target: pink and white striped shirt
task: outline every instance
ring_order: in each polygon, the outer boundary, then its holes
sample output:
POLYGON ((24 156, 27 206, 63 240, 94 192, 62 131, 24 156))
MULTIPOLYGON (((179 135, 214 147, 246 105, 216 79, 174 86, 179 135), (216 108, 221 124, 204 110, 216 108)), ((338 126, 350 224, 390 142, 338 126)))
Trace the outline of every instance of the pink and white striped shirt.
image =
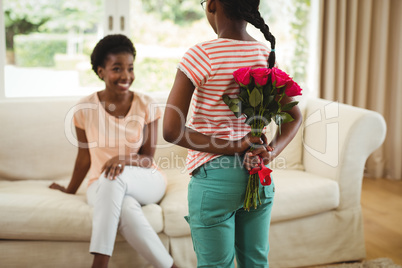
MULTIPOLYGON (((235 82, 233 76, 233 72, 242 67, 262 68, 267 67, 267 61, 269 54, 269 48, 264 44, 257 41, 243 41, 219 38, 217 39, 197 44, 186 52, 179 64, 178 67, 192 82, 195 87, 192 102, 190 108, 190 119, 187 123, 188 127, 206 135, 213 136, 217 138, 229 140, 237 140, 242 138, 251 130, 249 126, 245 124, 245 116, 237 118, 229 108, 223 101, 222 96, 226 94, 234 96, 239 93, 239 87, 235 82)), ((190 149, 186 161, 187 167, 190 173, 196 168, 213 159, 220 156, 215 154, 208 153, 190 149)))

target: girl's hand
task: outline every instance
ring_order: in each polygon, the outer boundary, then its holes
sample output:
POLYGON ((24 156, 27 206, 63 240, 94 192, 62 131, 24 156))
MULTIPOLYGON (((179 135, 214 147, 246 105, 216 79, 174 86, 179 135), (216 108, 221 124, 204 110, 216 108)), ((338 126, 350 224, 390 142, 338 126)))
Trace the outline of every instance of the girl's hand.
POLYGON ((273 160, 274 160, 275 156, 274 152, 274 147, 267 145, 268 141, 266 136, 262 133, 261 138, 251 136, 251 132, 245 136, 247 137, 248 135, 253 144, 254 149, 253 150, 249 149, 245 155, 244 158, 243 163, 244 167, 248 170, 250 170, 260 165, 260 158, 262 159, 264 163, 262 164, 266 165, 273 160), (259 140, 255 139, 258 138, 259 140))
POLYGON ((103 166, 101 172, 105 172, 105 178, 107 178, 110 180, 115 180, 117 176, 121 174, 124 170, 125 165, 125 161, 120 159, 120 156, 115 156, 106 162, 103 166))
POLYGON ((60 190, 62 192, 67 193, 67 189, 63 186, 60 185, 56 183, 52 183, 49 187, 51 189, 60 190))
POLYGON ((254 147, 257 145, 262 145, 267 142, 266 136, 263 133, 261 137, 253 136, 251 132, 248 133, 248 134, 241 139, 237 141, 237 144, 235 145, 238 149, 238 153, 242 153, 246 151, 253 145, 254 147))
POLYGON ((243 162, 244 167, 248 170, 252 170, 251 169, 259 166, 260 164, 261 158, 262 160, 264 165, 266 165, 272 161, 275 158, 274 149, 273 147, 266 145, 262 144, 264 145, 257 146, 251 151, 250 149, 245 155, 243 162))

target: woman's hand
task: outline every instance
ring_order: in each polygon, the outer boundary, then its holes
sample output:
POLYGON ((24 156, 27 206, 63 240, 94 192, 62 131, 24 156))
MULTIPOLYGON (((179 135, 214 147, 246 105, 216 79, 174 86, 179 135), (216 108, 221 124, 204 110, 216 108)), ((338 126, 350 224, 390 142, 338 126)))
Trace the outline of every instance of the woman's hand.
MULTIPOLYGON (((107 161, 103 166, 101 172, 103 172, 105 173, 105 177, 111 180, 115 180, 117 176, 121 174, 124 170, 125 166, 125 161, 120 159, 120 156, 115 156, 107 161)), ((121 157, 124 158, 125 158, 125 156, 121 157)))
POLYGON ((67 189, 63 186, 60 185, 56 183, 52 183, 49 187, 51 189, 59 190, 65 193, 67 193, 67 189))

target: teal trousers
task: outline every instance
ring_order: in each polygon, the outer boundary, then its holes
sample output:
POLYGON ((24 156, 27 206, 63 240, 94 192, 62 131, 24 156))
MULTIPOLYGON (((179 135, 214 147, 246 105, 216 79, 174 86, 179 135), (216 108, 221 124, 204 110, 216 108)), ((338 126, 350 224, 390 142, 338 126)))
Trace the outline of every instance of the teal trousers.
POLYGON ((268 240, 273 199, 275 190, 274 183, 268 186, 258 185, 262 204, 257 209, 243 210, 243 204, 249 175, 242 165, 243 158, 239 156, 222 156, 208 162, 194 171, 188 187, 188 195, 189 215, 185 217, 190 226, 192 239, 197 258, 197 267, 230 268, 234 267, 234 258, 236 257, 238 268, 269 268, 268 261, 269 244, 268 240))

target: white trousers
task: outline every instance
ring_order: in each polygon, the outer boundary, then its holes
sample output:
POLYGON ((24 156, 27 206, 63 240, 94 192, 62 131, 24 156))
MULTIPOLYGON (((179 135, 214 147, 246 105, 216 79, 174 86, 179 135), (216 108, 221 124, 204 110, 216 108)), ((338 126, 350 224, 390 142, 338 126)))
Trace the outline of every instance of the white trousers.
POLYGON ((142 210, 141 205, 159 202, 165 193, 166 187, 166 182, 162 174, 156 170, 130 166, 126 166, 122 174, 118 176, 115 180, 109 180, 102 174, 100 178, 89 186, 87 192, 87 198, 89 205, 93 206, 93 219, 92 234, 90 248, 90 253, 98 253, 111 256, 113 251, 117 230, 135 250, 151 263, 154 267, 163 268, 172 266, 173 260, 160 240, 158 236, 145 217, 142 210))

